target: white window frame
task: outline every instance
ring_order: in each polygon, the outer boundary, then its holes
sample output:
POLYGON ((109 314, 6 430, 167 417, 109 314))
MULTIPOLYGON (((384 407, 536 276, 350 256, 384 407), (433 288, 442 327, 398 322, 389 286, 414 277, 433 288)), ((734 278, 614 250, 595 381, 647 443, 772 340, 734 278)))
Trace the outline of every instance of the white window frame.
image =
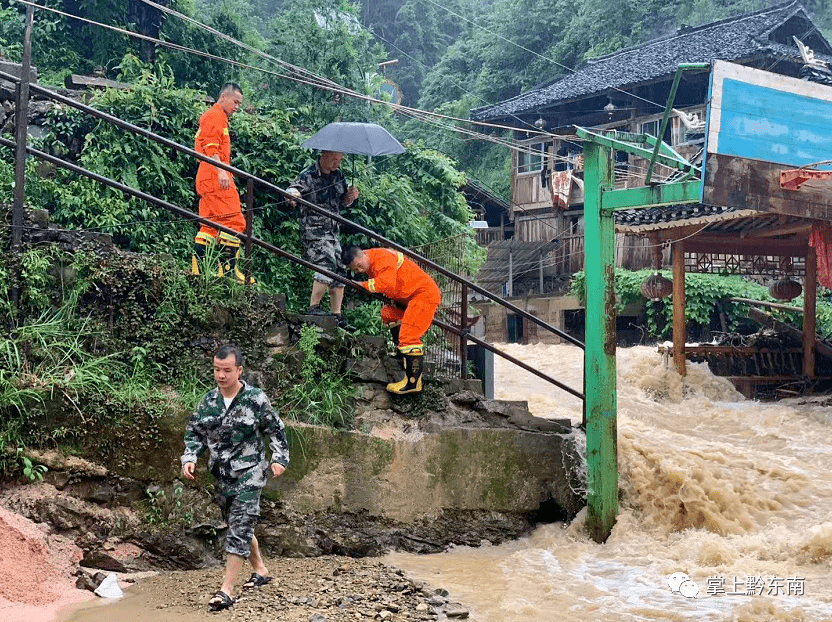
POLYGON ((521 150, 517 152, 517 159, 516 174, 521 175, 539 173, 543 168, 548 158, 550 142, 538 140, 521 146, 521 150))

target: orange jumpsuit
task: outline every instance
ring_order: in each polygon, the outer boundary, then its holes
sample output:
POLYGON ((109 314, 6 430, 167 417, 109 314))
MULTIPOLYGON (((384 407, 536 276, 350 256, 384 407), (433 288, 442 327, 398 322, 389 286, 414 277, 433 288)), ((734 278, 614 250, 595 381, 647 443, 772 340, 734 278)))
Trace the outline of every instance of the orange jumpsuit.
POLYGON ((381 312, 382 320, 385 324, 391 324, 401 321, 399 340, 399 348, 404 349, 409 346, 420 346, 422 337, 430 326, 437 308, 441 301, 440 291, 435 281, 414 262, 399 252, 384 248, 363 250, 369 259, 369 266, 367 272, 370 280, 360 283, 367 291, 380 293, 397 302, 406 303, 406 309, 402 310, 392 305, 384 305, 381 312))
MULTIPOLYGON (((245 232, 246 221, 241 211, 240 198, 232 175, 230 188, 222 188, 219 183, 218 169, 207 162, 200 161, 196 179, 196 191, 200 198, 199 207, 199 215, 240 232, 245 232)), ((195 138, 195 151, 209 157, 219 154, 221 163, 231 164, 231 145, 228 127, 228 118, 225 112, 218 104, 214 105, 200 117, 200 126, 195 138)), ((240 247, 239 239, 203 224, 196 238, 198 243, 212 242, 206 236, 216 239, 218 234, 220 242, 226 245, 240 247)))

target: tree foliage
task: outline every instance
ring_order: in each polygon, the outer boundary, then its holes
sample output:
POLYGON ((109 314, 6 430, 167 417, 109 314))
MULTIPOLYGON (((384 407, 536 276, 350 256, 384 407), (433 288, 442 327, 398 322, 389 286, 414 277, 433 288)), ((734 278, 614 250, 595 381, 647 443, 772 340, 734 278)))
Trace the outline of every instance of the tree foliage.
MULTIPOLYGON (((473 217, 459 189, 465 178, 447 157, 413 143, 405 155, 374 158, 372 162, 353 160, 346 171, 363 196, 345 215, 405 246, 415 246, 458 234, 468 235, 473 248, 473 235, 467 224, 473 217)), ((120 247, 134 251, 173 254, 181 266, 189 262, 196 224, 165 210, 59 168, 39 177, 32 161, 26 188, 28 204, 49 210, 53 221, 64 226, 109 233, 120 247)), ((82 114, 73 108, 59 107, 53 111, 43 147, 94 172, 196 213, 197 199, 193 185, 197 167, 196 159, 82 114)), ((121 64, 134 86, 129 90, 105 90, 94 95, 92 106, 184 145, 192 145, 199 117, 207 107, 204 92, 176 87, 172 71, 159 61, 152 68, 129 56, 121 64)), ((300 131, 297 124, 309 122, 300 110, 271 109, 260 112, 239 111, 231 120, 233 165, 282 188, 288 186, 303 168, 314 162, 314 153, 299 146, 309 131, 300 131)), ((254 187, 254 233, 265 241, 300 256, 299 209, 289 206, 278 192, 258 184, 254 187)), ((260 288, 287 293, 292 304, 301 304, 308 290, 309 271, 275 255, 259 252, 253 259, 260 288)), ((0 167, 0 188, 10 200, 13 166, 0 167)), ((344 236, 344 240, 376 245, 362 236, 344 236)), ((238 180, 240 192, 246 192, 246 181, 238 180)), ((480 261, 478 255, 472 253, 470 262, 480 261)))

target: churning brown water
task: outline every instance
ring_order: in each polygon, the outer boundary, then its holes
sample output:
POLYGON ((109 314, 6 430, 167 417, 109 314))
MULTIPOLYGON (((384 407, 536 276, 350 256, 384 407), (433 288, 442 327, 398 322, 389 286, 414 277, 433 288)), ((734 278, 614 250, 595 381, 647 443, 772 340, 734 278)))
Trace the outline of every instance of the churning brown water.
MULTIPOLYGON (((656 349, 642 346, 617 351, 621 509, 615 528, 605 545, 596 544, 583 533, 583 515, 571 523, 539 526, 528 538, 498 546, 462 547, 437 555, 390 554, 384 559, 419 579, 448 588, 455 599, 472 607, 472 618, 479 622, 699 620, 749 622, 775 621, 806 622, 832 621, 832 405, 832 398, 792 399, 773 404, 745 400, 726 380, 713 376, 705 365, 689 364, 688 376, 683 380, 656 349), (673 593, 667 579, 675 577, 673 593)), ((496 398, 527 399, 534 415, 581 421, 580 401, 500 359, 495 361, 496 398)), ((581 388, 583 352, 570 345, 509 345, 501 348, 576 388, 581 388)))

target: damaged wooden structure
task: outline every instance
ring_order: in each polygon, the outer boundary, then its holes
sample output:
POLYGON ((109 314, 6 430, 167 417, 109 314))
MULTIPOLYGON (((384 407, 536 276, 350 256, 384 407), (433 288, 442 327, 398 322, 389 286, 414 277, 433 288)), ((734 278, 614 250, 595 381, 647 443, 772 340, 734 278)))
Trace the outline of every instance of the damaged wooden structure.
MULTIPOLYGON (((797 178, 794 169, 812 169, 832 164, 826 157, 832 150, 832 88, 723 61, 679 64, 657 136, 664 136, 683 72, 709 70, 710 87, 703 163, 689 161, 653 135, 599 131, 577 127, 576 134, 583 141, 585 161, 585 276, 586 290, 585 417, 587 436, 588 530, 600 542, 610 534, 617 512, 617 407, 615 319, 616 315, 614 247, 616 231, 616 213, 630 214, 629 233, 648 237, 655 249, 670 245, 673 282, 658 276, 645 282, 641 291, 653 299, 673 295, 673 359, 680 375, 686 375, 686 317, 685 274, 689 269, 757 274, 769 269, 779 281, 769 290, 791 300, 801 293, 797 281, 780 284, 782 276, 794 277, 802 265, 804 295, 800 358, 802 378, 816 378, 816 291, 819 278, 832 286, 832 212, 828 203, 832 193, 822 186, 803 196, 789 184, 797 178), (623 189, 616 188, 614 172, 617 151, 648 159, 643 186, 623 189), (658 182, 652 177, 658 164, 675 171, 658 182)), ((656 253, 660 269, 661 253, 656 253)))
MULTIPOLYGON (((673 280, 673 358, 679 374, 686 374, 685 357, 708 360, 715 372, 720 374, 719 358, 740 360, 744 354, 750 366, 725 373, 744 394, 754 397, 757 385, 792 384, 819 379, 817 353, 825 358, 832 353, 815 332, 818 254, 829 258, 828 234, 832 213, 832 185, 828 161, 832 148, 832 87, 720 61, 711 70, 711 88, 700 203, 627 211, 617 214, 617 231, 646 236, 655 244, 671 247, 673 280), (765 277, 774 285, 784 279, 803 282, 802 331, 800 336, 799 369, 795 360, 796 352, 764 352, 758 347, 686 346, 684 272, 707 272, 765 277), (770 365, 755 364, 770 355, 770 365)), ((748 316, 762 324, 774 321, 767 313, 752 309, 748 316)), ((786 296, 795 297, 801 292, 799 287, 786 296)), ((829 274, 822 273, 821 280, 828 283, 829 274)))
MULTIPOLYGON (((579 334, 585 329, 580 303, 564 300, 572 274, 584 268, 584 194, 585 158, 583 142, 575 136, 575 126, 594 130, 657 136, 682 157, 700 166, 704 147, 711 62, 722 60, 795 78, 810 75, 812 80, 829 75, 820 64, 832 61, 832 46, 798 2, 792 0, 754 12, 692 27, 683 26, 667 35, 590 60, 573 72, 556 76, 543 72, 539 77, 540 85, 510 99, 473 110, 471 119, 512 127, 517 149, 513 150, 510 205, 501 219, 488 218, 489 229, 478 230, 478 239, 536 242, 561 241, 545 262, 554 278, 545 278, 541 289, 536 273, 520 275, 524 282, 515 284, 515 304, 565 330, 579 334), (667 126, 660 135, 665 107, 678 65, 686 63, 707 63, 707 70, 687 71, 678 87, 667 126)), ((615 266, 634 271, 654 266, 655 260, 649 238, 616 231, 615 266)), ((645 186, 645 173, 650 154, 614 150, 614 185, 618 190, 645 186)), ((511 318, 498 306, 477 303, 477 308, 488 317, 486 338, 496 341, 509 340, 511 321, 521 322, 525 342, 535 342, 534 328, 520 318, 511 318)), ((486 268, 490 291, 500 293, 510 277, 505 253, 490 248, 486 268), (503 282, 494 282, 501 271, 503 282)), ((652 178, 657 183, 674 174, 674 170, 656 161, 652 178)), ((698 204, 698 214, 712 213, 711 206, 698 204)), ((669 262, 669 249, 665 247, 665 262, 669 262)), ((627 315, 638 315, 632 307, 627 315)))

